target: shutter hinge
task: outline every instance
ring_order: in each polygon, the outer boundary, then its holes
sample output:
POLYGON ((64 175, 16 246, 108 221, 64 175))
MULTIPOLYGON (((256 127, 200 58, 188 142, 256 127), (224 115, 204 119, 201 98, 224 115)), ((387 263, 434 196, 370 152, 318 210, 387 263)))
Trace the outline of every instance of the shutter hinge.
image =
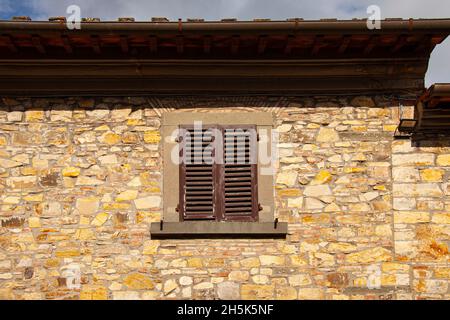
POLYGON ((182 140, 182 136, 179 136, 175 138, 175 142, 180 143, 182 140))
POLYGON ((274 229, 277 229, 278 219, 277 217, 274 221, 274 229))
POLYGON ((258 211, 262 211, 263 209, 262 205, 259 203, 258 206, 258 211))
POLYGON ((163 220, 161 220, 160 223, 160 229, 162 232, 163 228, 163 220))
POLYGON ((258 142, 259 140, 260 142, 260 136, 258 132, 256 136, 258 142))
POLYGON ((180 210, 180 206, 179 203, 175 209, 176 212, 179 212, 180 210))

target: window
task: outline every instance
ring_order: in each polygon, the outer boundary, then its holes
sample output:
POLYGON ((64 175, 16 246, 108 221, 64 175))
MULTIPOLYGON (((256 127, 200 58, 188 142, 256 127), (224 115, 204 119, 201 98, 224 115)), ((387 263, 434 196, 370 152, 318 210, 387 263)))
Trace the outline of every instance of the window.
POLYGON ((161 127, 161 146, 163 166, 162 216, 160 222, 152 222, 150 229, 151 238, 244 237, 285 237, 287 233, 287 222, 278 222, 275 218, 273 162, 267 160, 272 158, 272 146, 274 142, 272 130, 274 122, 273 115, 269 112, 252 111, 248 112, 197 112, 181 110, 163 113, 161 127))
POLYGON ((180 202, 179 207, 181 221, 192 220, 241 221, 257 221, 259 208, 257 186, 257 139, 256 126, 252 125, 225 126, 217 125, 209 125, 206 127, 180 126, 180 135, 177 141, 181 144, 180 149, 181 163, 179 169, 180 202))

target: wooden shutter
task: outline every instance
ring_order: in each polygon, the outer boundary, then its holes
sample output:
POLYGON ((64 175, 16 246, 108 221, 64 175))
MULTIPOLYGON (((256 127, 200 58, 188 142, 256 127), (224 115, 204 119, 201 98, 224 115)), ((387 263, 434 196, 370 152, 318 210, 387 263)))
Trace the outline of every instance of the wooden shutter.
POLYGON ((181 144, 180 185, 180 220, 206 220, 229 221, 257 221, 259 209, 257 194, 257 143, 256 126, 209 126, 195 131, 193 127, 184 126, 180 128, 181 134, 179 138, 181 144))
POLYGON ((196 130, 192 127, 182 127, 180 131, 181 154, 180 175, 180 216, 182 220, 210 220, 216 218, 215 211, 216 194, 215 194, 217 181, 216 174, 216 165, 210 161, 215 155, 215 139, 212 131, 208 127, 201 130, 196 130))
POLYGON ((256 161, 257 135, 255 126, 227 126, 222 128, 223 136, 223 153, 224 159, 221 172, 221 177, 219 186, 222 192, 220 207, 221 219, 228 221, 256 221, 258 216, 257 185, 257 166, 256 161))

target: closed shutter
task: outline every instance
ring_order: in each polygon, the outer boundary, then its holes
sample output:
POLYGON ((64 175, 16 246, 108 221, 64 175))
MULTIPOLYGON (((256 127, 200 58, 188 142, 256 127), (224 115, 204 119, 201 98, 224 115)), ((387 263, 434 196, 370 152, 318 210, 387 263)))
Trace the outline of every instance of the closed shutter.
POLYGON ((222 220, 245 221, 253 221, 257 220, 258 205, 257 200, 257 184, 256 178, 257 174, 256 167, 256 127, 248 126, 231 126, 223 128, 223 145, 224 153, 223 176, 222 182, 220 186, 223 191, 222 204, 222 220))
POLYGON ((182 220, 250 221, 257 221, 259 208, 257 197, 257 135, 255 126, 216 126, 204 127, 200 130, 193 127, 181 127, 179 140, 181 144, 180 187, 180 216, 182 220))
POLYGON ((213 129, 205 128, 200 131, 196 130, 192 127, 184 127, 180 129, 181 154, 180 154, 182 162, 180 166, 180 213, 183 220, 202 220, 215 219, 215 203, 216 167, 213 160, 215 153, 213 129))

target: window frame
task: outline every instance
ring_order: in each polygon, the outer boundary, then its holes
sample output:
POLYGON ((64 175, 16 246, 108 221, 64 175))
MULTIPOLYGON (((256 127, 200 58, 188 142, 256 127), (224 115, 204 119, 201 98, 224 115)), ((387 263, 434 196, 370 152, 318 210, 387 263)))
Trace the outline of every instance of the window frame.
POLYGON ((178 109, 162 113, 160 132, 162 137, 159 147, 162 154, 162 215, 160 221, 152 222, 150 226, 150 235, 152 239, 197 239, 210 238, 214 239, 221 238, 278 238, 283 239, 288 235, 288 222, 279 222, 275 217, 275 175, 273 163, 268 164, 258 159, 257 175, 258 179, 258 199, 262 209, 258 214, 258 221, 254 222, 236 221, 223 222, 213 221, 181 221, 177 205, 179 201, 179 175, 178 164, 171 160, 179 146, 177 141, 178 126, 183 125, 194 125, 196 121, 201 121, 205 125, 218 123, 225 125, 243 125, 249 123, 255 125, 259 134, 266 132, 268 139, 262 137, 258 143, 258 148, 268 148, 271 155, 274 151, 273 147, 275 147, 272 132, 275 125, 274 116, 272 112, 253 110, 214 111, 208 107, 208 112, 204 112, 190 109, 178 109))
MULTIPOLYGON (((216 133, 220 131, 221 139, 214 138, 214 155, 215 161, 212 165, 212 181, 213 189, 212 204, 213 216, 204 216, 198 215, 188 219, 186 216, 186 192, 185 188, 186 180, 186 165, 185 161, 186 149, 185 140, 179 135, 179 141, 181 148, 180 154, 179 175, 179 201, 178 208, 180 216, 179 222, 190 221, 206 221, 229 222, 233 221, 242 222, 259 222, 259 212, 261 208, 258 195, 258 148, 257 125, 253 124, 209 124, 201 127, 204 129, 214 129, 216 133), (229 129, 255 130, 255 136, 249 141, 249 146, 254 153, 256 158, 254 159, 256 163, 250 163, 251 181, 251 214, 247 215, 238 215, 226 214, 225 185, 225 163, 217 163, 217 157, 220 155, 224 161, 225 157, 225 131, 229 129), (222 141, 222 145, 217 144, 218 141, 222 141)), ((179 125, 179 130, 187 130, 194 129, 193 125, 179 125)))

